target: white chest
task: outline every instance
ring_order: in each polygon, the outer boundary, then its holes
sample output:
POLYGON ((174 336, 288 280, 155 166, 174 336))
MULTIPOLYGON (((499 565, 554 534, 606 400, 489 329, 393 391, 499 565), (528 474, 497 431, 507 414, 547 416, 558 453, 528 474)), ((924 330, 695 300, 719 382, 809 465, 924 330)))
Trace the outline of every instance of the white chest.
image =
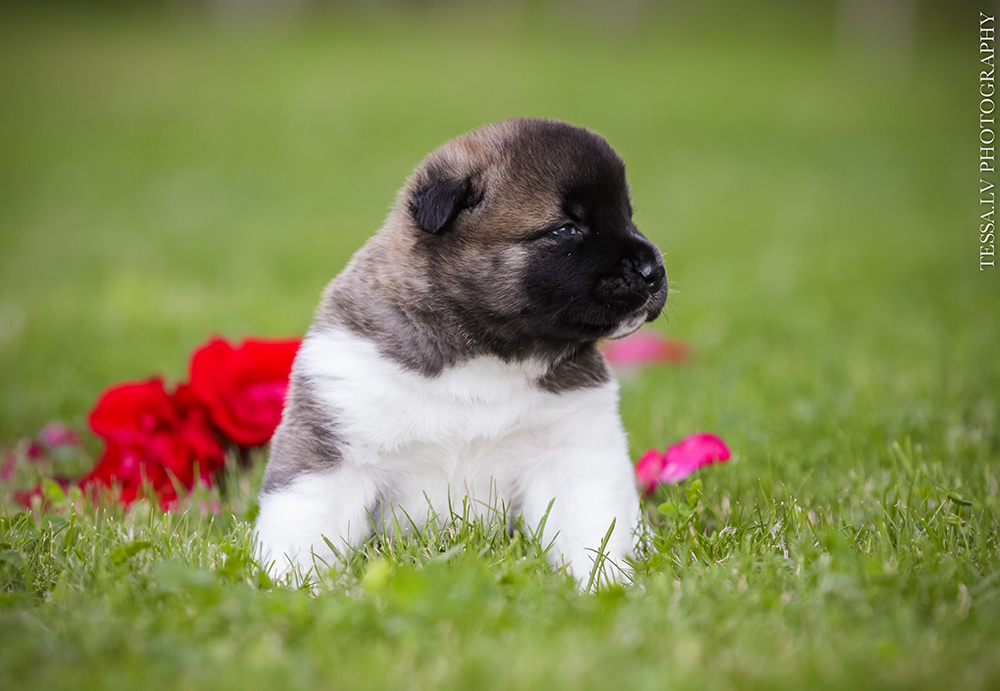
POLYGON ((607 549, 617 557, 629 553, 632 535, 638 523, 638 502, 625 437, 617 412, 617 384, 612 383, 553 394, 536 385, 545 368, 532 363, 515 364, 483 357, 430 378, 408 371, 380 355, 374 344, 342 330, 310 333, 296 362, 296 374, 308 380, 310 394, 334 423, 341 453, 335 466, 301 475, 275 492, 262 494, 258 531, 265 555, 286 555, 299 563, 325 545, 324 536, 336 544, 354 545, 380 523, 387 526, 393 513, 401 526, 422 524, 432 514, 443 518, 466 510, 489 518, 522 516, 528 526, 538 526, 546 516, 546 531, 554 536, 557 556, 585 565, 615 520, 619 527, 607 549))
POLYGON ((403 502, 405 494, 414 494, 426 506, 428 497, 437 509, 464 494, 480 501, 506 498, 516 493, 519 480, 537 458, 558 455, 560 447, 575 448, 574 440, 607 426, 608 433, 619 437, 616 385, 565 394, 553 394, 536 386, 545 369, 538 363, 506 363, 495 357, 479 358, 430 378, 407 370, 381 356, 374 344, 345 331, 327 331, 308 336, 296 367, 310 379, 313 394, 328 407, 344 443, 344 462, 367 468, 393 499, 403 502))

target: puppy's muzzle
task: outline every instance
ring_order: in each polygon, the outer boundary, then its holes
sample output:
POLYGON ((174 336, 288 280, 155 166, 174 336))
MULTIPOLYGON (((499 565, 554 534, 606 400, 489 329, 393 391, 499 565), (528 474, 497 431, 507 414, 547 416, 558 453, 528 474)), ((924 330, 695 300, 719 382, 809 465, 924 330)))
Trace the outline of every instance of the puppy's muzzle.
POLYGON ((661 292, 665 293, 666 274, 659 251, 650 244, 642 244, 640 249, 622 260, 615 272, 602 278, 596 285, 596 297, 623 311, 632 311, 640 308, 661 292))
POLYGON ((650 260, 636 262, 633 259, 632 264, 635 271, 644 281, 650 295, 657 293, 664 284, 666 273, 662 261, 650 260))

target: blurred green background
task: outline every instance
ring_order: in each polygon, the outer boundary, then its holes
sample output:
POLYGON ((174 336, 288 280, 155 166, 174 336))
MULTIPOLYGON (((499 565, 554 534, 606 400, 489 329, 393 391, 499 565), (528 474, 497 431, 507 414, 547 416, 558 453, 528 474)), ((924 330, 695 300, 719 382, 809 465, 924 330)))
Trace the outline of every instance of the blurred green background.
POLYGON ((977 219, 977 12, 974 4, 939 6, 902 0, 878 2, 510 2, 487 5, 453 2, 192 2, 4 5, 0 19, 0 443, 10 443, 58 417, 79 427, 102 388, 160 372, 175 381, 184 378, 189 351, 210 335, 289 335, 305 331, 322 287, 381 223, 402 181, 421 157, 445 140, 484 123, 511 116, 545 116, 588 126, 604 134, 627 162, 639 227, 663 248, 674 293, 660 331, 692 342, 696 361, 686 373, 628 383, 623 405, 636 450, 709 425, 746 443, 796 435, 813 420, 850 409, 861 421, 907 402, 916 418, 945 401, 958 404, 954 415, 996 419, 999 274, 979 271, 977 219))
POLYGON ((691 344, 691 362, 623 374, 621 406, 633 457, 703 429, 721 435, 734 457, 644 501, 653 544, 637 566, 637 586, 580 598, 521 535, 497 526, 422 534, 385 546, 372 539, 319 595, 263 585, 250 556, 249 534, 264 452, 251 472, 229 474, 218 517, 194 498, 187 512, 162 514, 149 507, 30 518, 7 511, 10 485, 0 486, 0 679, 22 688, 411 688, 943 689, 996 687, 1000 675, 1000 274, 978 267, 978 10, 997 6, 900 0, 599 2, 281 2, 277 0, 0 4, 0 450, 59 418, 83 430, 86 413, 107 385, 160 373, 179 382, 192 348, 213 334, 286 336, 305 332, 323 287, 380 225, 405 177, 423 156, 446 139, 493 120, 520 115, 566 119, 603 133, 627 162, 638 226, 662 247, 672 288, 671 304, 653 328, 691 344))

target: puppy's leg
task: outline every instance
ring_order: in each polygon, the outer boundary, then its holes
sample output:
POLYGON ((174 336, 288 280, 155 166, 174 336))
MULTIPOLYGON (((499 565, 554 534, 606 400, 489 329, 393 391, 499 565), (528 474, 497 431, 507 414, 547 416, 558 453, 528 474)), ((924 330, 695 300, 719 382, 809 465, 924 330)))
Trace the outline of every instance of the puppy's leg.
POLYGON ((258 538, 258 552, 262 563, 273 577, 282 578, 294 570, 302 577, 314 568, 318 571, 338 563, 337 557, 327 544, 326 539, 341 553, 360 544, 372 531, 370 514, 378 500, 378 487, 364 468, 343 465, 329 472, 302 474, 279 489, 261 492, 260 509, 255 528, 258 538))
POLYGON ((531 481, 533 485, 523 492, 522 513, 528 525, 537 530, 545 518, 541 541, 543 546, 552 545, 549 557, 555 567, 566 562, 568 572, 585 587, 599 558, 598 570, 593 584, 628 580, 629 566, 625 559, 632 556, 639 522, 638 496, 634 487, 630 468, 622 468, 616 462, 617 472, 611 472, 608 458, 587 457, 583 449, 572 459, 538 458, 540 467, 531 481), (569 474, 589 473, 588 477, 567 479, 569 474))
POLYGON ((585 588, 598 559, 594 584, 628 580, 629 567, 624 558, 633 556, 640 518, 640 508, 633 467, 628 457, 626 439, 616 413, 601 416, 582 415, 567 425, 560 425, 560 437, 535 447, 523 476, 519 494, 521 512, 528 526, 536 531, 545 518, 541 537, 543 546, 552 545, 549 557, 555 567, 566 562, 570 574, 585 588), (569 438, 565 434, 568 428, 573 432, 569 438))

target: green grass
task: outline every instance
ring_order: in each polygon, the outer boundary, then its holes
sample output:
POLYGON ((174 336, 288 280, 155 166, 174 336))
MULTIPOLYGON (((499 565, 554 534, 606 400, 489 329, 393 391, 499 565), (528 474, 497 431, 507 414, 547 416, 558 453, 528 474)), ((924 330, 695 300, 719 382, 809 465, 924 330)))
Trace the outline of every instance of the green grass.
POLYGON ((651 531, 634 585, 585 596, 546 566, 538 543, 488 522, 457 520, 389 545, 373 540, 311 590, 267 584, 249 557, 249 523, 264 455, 249 473, 232 472, 218 517, 199 511, 199 496, 184 515, 164 515, 144 505, 127 514, 59 501, 48 516, 16 514, 5 486, 0 518, 0 676, 6 688, 553 688, 997 688, 1000 684, 1000 357, 1000 278, 978 269, 974 19, 924 17, 912 63, 905 71, 844 55, 827 11, 778 7, 771 15, 679 12, 652 19, 633 32, 510 14, 490 24, 465 16, 334 16, 270 26, 220 26, 202 18, 53 11, 4 15, 0 30, 0 446, 11 446, 57 417, 83 430, 85 415, 104 386, 157 373, 180 380, 191 348, 212 333, 290 335, 304 331, 323 285, 377 226, 410 168, 437 143, 480 124, 512 115, 543 115, 582 123, 603 132, 628 162, 638 225, 663 248, 675 296, 660 331, 690 343, 695 357, 686 366, 650 368, 623 380, 622 411, 634 456, 704 428, 726 438, 736 457, 700 473, 701 495, 689 481, 647 501, 651 531))

